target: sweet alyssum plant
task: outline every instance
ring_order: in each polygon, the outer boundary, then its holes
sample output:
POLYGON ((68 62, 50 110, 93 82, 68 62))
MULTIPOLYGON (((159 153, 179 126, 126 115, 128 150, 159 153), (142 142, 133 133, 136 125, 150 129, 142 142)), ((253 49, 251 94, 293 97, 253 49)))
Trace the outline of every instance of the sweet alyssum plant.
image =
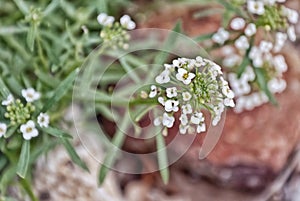
POLYGON ((274 104, 277 104, 273 94, 283 92, 287 84, 282 74, 287 71, 288 67, 286 63, 285 58, 280 52, 287 40, 296 41, 295 25, 298 21, 299 15, 297 11, 287 7, 284 4, 287 0, 263 0, 259 1, 251 0, 231 0, 233 1, 220 0, 219 3, 226 9, 223 14, 223 21, 222 25, 216 32, 211 35, 212 44, 206 50, 218 50, 221 52, 215 58, 225 67, 230 85, 235 93, 236 106, 234 110, 239 113, 245 110, 251 110, 258 106, 270 101, 274 104))
MULTIPOLYGON (((60 144, 64 145, 74 163, 87 170, 86 165, 77 154, 70 141, 73 137, 61 128, 66 123, 63 117, 72 100, 72 86, 79 73, 79 68, 92 50, 101 44, 98 55, 111 56, 111 50, 120 50, 129 48, 130 37, 128 30, 135 29, 136 25, 129 15, 120 16, 119 20, 107 14, 114 1, 106 2, 90 1, 80 4, 83 8, 77 8, 78 2, 70 3, 64 0, 55 0, 47 3, 40 1, 30 3, 19 0, 11 2, 0 0, 0 11, 3 16, 0 25, 0 63, 1 70, 0 87, 1 96, 0 117, 0 182, 1 200, 7 200, 7 187, 20 184, 32 200, 37 200, 31 189, 31 172, 38 157, 60 144)), ((221 28, 210 37, 215 44, 206 49, 223 48, 222 64, 229 73, 223 74, 223 69, 215 62, 199 56, 195 58, 177 58, 170 61, 165 60, 161 64, 161 71, 152 78, 155 83, 136 95, 137 101, 131 100, 131 104, 139 105, 148 102, 159 107, 161 111, 156 114, 153 125, 162 127, 162 132, 156 136, 158 153, 159 166, 163 167, 167 162, 167 155, 163 148, 165 144, 163 136, 168 134, 168 128, 174 127, 176 121, 180 122, 178 129, 181 134, 192 134, 206 132, 207 122, 204 114, 205 110, 211 115, 213 127, 217 125, 226 107, 235 107, 234 97, 237 102, 236 112, 248 107, 241 100, 249 98, 244 95, 255 89, 257 83, 260 98, 273 100, 273 87, 282 92, 283 84, 281 76, 286 69, 283 56, 272 54, 281 49, 285 38, 295 39, 293 25, 298 17, 295 12, 283 6, 282 2, 268 1, 235 1, 231 4, 226 1, 221 1, 230 14, 230 27, 221 28), (259 29, 271 35, 275 33, 275 40, 270 43, 260 33, 259 29), (276 70, 269 74, 269 67, 276 70), (256 38, 265 40, 258 43, 256 38)), ((114 103, 107 101, 112 97, 107 88, 127 73, 128 69, 146 65, 149 58, 140 58, 133 53, 108 69, 104 76, 103 86, 97 89, 101 95, 96 105, 96 112, 110 119, 110 105, 114 103)), ((121 148, 125 135, 121 132, 117 132, 112 140, 114 145, 121 148)), ((105 158, 106 165, 113 165, 117 155, 114 149, 105 158)), ((109 166, 100 166, 99 183, 103 182, 109 166)), ((167 168, 162 168, 161 173, 164 182, 168 181, 169 174, 167 168)), ((175 31, 182 32, 176 25, 175 31)))

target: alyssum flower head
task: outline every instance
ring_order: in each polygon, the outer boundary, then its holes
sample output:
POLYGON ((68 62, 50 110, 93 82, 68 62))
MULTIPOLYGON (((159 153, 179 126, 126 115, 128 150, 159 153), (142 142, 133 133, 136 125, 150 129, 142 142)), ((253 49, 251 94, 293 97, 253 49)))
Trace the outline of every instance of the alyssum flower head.
POLYGON ((128 33, 127 34, 127 30, 133 30, 136 26, 135 22, 127 15, 125 15, 120 18, 120 22, 116 22, 114 17, 113 16, 109 16, 105 13, 100 13, 97 18, 98 23, 102 25, 104 27, 103 28, 100 33, 100 37, 102 38, 104 44, 110 47, 115 48, 120 47, 126 49, 128 48, 128 41, 130 37, 128 33))
POLYGON ((179 118, 180 123, 179 130, 181 134, 198 132, 197 133, 206 132, 205 118, 201 110, 204 109, 208 110, 212 116, 212 125, 217 125, 226 106, 232 107, 236 106, 233 100, 234 96, 233 92, 229 87, 228 82, 224 80, 220 66, 219 66, 211 61, 198 56, 196 59, 180 58, 173 60, 172 64, 165 64, 165 68, 155 79, 158 85, 152 85, 149 97, 152 98, 157 98, 158 101, 164 109, 163 115, 156 118, 153 123, 157 126, 162 124, 165 128, 164 133, 166 133, 166 128, 174 127, 175 118, 174 113, 180 111, 181 114, 179 118))

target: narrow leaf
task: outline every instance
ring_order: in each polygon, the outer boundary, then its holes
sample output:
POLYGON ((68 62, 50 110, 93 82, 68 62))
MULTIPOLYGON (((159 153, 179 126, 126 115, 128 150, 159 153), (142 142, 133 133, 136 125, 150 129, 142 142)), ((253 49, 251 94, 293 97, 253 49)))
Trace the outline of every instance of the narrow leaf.
POLYGON ((168 164, 167 153, 165 144, 165 140, 162 134, 157 134, 156 137, 157 154, 158 156, 158 164, 161 176, 164 183, 167 184, 169 180, 169 173, 168 164))
POLYGON ((264 92, 268 97, 272 104, 277 105, 278 105, 277 101, 276 100, 272 93, 270 91, 267 85, 267 82, 265 74, 264 69, 260 68, 256 68, 254 69, 256 76, 256 80, 261 90, 264 91, 264 92))
POLYGON ((29 48, 32 53, 34 49, 34 44, 37 33, 37 25, 34 23, 32 23, 29 30, 27 35, 27 39, 26 41, 29 48))
POLYGON ((31 200, 32 201, 38 201, 38 200, 34 194, 33 191, 32 186, 29 182, 29 181, 25 179, 21 179, 20 181, 20 185, 21 184, 23 188, 29 196, 31 200))
POLYGON ((215 33, 208 33, 210 34, 201 35, 193 39, 197 42, 203 42, 203 41, 211 39, 214 34, 215 33))
POLYGON ((46 102, 44 106, 41 110, 40 112, 45 112, 47 111, 61 99, 73 85, 73 83, 78 73, 78 69, 76 69, 65 78, 65 80, 63 80, 54 92, 51 98, 46 102))
POLYGON ((127 62, 125 58, 123 57, 124 58, 120 58, 120 61, 121 65, 123 68, 135 83, 140 83, 141 81, 139 77, 134 70, 127 62))
POLYGON ((28 140, 24 140, 21 151, 20 156, 17 167, 17 173, 21 178, 25 178, 26 174, 27 174, 30 158, 30 141, 28 140))
POLYGON ((62 143, 67 151, 72 161, 76 164, 82 168, 87 171, 89 171, 89 170, 85 163, 84 163, 76 152, 74 148, 71 144, 68 139, 62 138, 60 138, 62 143))
POLYGON ((56 128, 50 127, 46 127, 48 128, 42 128, 40 129, 44 131, 44 132, 49 134, 55 137, 62 138, 67 138, 72 139, 73 137, 69 134, 63 131, 56 128))
POLYGON ((123 144, 126 134, 123 133, 123 131, 126 131, 128 126, 129 126, 130 120, 130 119, 128 116, 124 116, 120 125, 113 138, 112 143, 109 148, 108 154, 106 155, 103 163, 100 168, 98 181, 100 185, 104 182, 106 176, 109 170, 114 164, 117 158, 118 150, 123 144))

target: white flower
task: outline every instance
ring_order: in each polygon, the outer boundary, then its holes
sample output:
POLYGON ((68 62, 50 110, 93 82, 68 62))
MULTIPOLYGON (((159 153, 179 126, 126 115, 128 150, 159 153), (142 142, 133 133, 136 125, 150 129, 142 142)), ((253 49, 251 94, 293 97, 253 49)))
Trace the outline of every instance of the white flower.
POLYGON ((275 78, 271 79, 268 83, 268 86, 269 90, 273 93, 280 93, 284 91, 287 85, 285 80, 277 78, 275 78))
POLYGON ((157 83, 161 84, 168 83, 170 81, 170 77, 169 76, 170 72, 168 70, 164 70, 161 74, 157 76, 155 80, 156 80, 157 83))
POLYGON ((235 104, 232 98, 225 98, 224 100, 224 104, 225 106, 234 107, 235 105, 235 104))
POLYGON ((182 125, 187 125, 188 123, 188 118, 186 114, 181 114, 181 117, 180 115, 179 119, 182 125))
POLYGON ((40 127, 44 127, 47 128, 49 124, 49 115, 45 113, 40 113, 38 117, 37 116, 37 121, 40 127))
POLYGON ((234 42, 236 48, 240 50, 244 50, 248 49, 250 45, 249 44, 248 40, 246 36, 243 35, 239 37, 235 42, 235 44, 234 42))
POLYGON ((166 90, 166 94, 168 98, 172 98, 177 96, 177 88, 175 87, 170 87, 172 88, 167 88, 166 90))
POLYGON ((155 85, 151 85, 151 90, 149 94, 149 95, 150 98, 154 98, 157 94, 158 91, 156 86, 155 85))
POLYGON ((264 3, 260 1, 248 0, 247 3, 247 8, 250 13, 259 15, 263 15, 265 11, 264 7, 264 3))
POLYGON ((163 116, 162 122, 163 126, 167 126, 165 127, 169 128, 173 127, 175 119, 173 116, 169 116, 169 115, 168 113, 164 113, 163 116))
POLYGON ((267 5, 271 5, 271 6, 275 4, 275 0, 263 0, 264 4, 267 5))
POLYGON ((186 85, 190 84, 192 79, 196 76, 195 75, 194 73, 191 73, 186 70, 182 68, 179 68, 178 71, 177 75, 176 73, 176 78, 180 81, 181 81, 186 85))
POLYGON ((251 66, 247 66, 243 74, 242 75, 241 80, 244 80, 248 82, 249 81, 254 81, 256 76, 255 75, 255 74, 252 67, 251 66))
POLYGON ((22 131, 23 137, 25 140, 29 140, 33 137, 39 136, 38 135, 38 131, 35 127, 35 125, 33 121, 31 120, 29 120, 26 124, 22 124, 20 128, 21 133, 22 131))
POLYGON ((98 23, 104 26, 111 26, 113 24, 114 20, 115 20, 113 16, 109 16, 105 13, 100 13, 97 17, 97 19, 98 23))
POLYGON ((187 105, 182 105, 181 110, 182 108, 182 113, 185 114, 191 114, 192 112, 192 108, 190 104, 185 104, 187 105))
POLYGON ((221 117, 222 116, 218 115, 214 117, 212 121, 212 125, 215 126, 217 125, 221 118, 221 117))
POLYGON ((262 55, 262 53, 258 47, 254 46, 255 47, 252 47, 249 54, 249 58, 253 59, 252 60, 253 66, 256 67, 262 67, 263 63, 264 63, 262 55))
POLYGON ((287 16, 288 19, 290 23, 295 24, 298 22, 299 15, 297 11, 283 6, 283 13, 286 17, 287 16))
POLYGON ((239 17, 235 18, 231 21, 230 26, 233 30, 240 30, 244 28, 246 23, 244 19, 239 17))
POLYGON ((277 72, 281 73, 286 72, 288 67, 284 57, 281 55, 275 55, 277 56, 273 57, 273 64, 277 72))
POLYGON ((272 42, 267 41, 263 40, 262 40, 259 45, 259 48, 262 53, 266 53, 270 52, 273 47, 273 46, 272 42))
POLYGON ((292 42, 296 41, 296 35, 294 26, 290 26, 287 30, 287 33, 289 38, 292 42))
POLYGON ((14 98, 12 95, 13 94, 9 94, 7 98, 7 99, 2 101, 2 105, 5 105, 6 106, 11 104, 12 102, 13 104, 14 98))
POLYGON ((191 123, 198 125, 203 122, 204 122, 204 117, 202 112, 196 112, 191 116, 191 120, 190 118, 191 123))
POLYGON ((157 126, 161 125, 162 121, 162 117, 158 117, 156 118, 155 118, 153 123, 156 127, 157 126))
POLYGON ((287 35, 286 33, 278 32, 277 31, 275 38, 276 38, 275 43, 273 50, 276 53, 280 51, 281 51, 282 47, 284 46, 285 42, 287 39, 287 35))
POLYGON ((35 91, 33 88, 27 88, 29 89, 24 89, 21 91, 22 95, 25 99, 28 102, 32 102, 39 99, 40 97, 40 93, 35 91))
POLYGON ((7 130, 7 125, 5 123, 1 123, 0 121, 0 137, 4 136, 7 130))
POLYGON ((218 29, 217 33, 216 33, 212 36, 212 40, 217 43, 221 45, 222 45, 228 40, 230 35, 229 32, 228 32, 223 28, 222 27, 218 29))
POLYGON ((165 105, 165 111, 168 112, 173 112, 171 111, 176 112, 179 110, 178 104, 179 106, 179 101, 172 100, 168 100, 166 101, 164 107, 165 105))
POLYGON ((275 2, 282 3, 286 2, 286 0, 275 0, 277 1, 275 2))
POLYGON ((164 106, 165 105, 165 101, 163 97, 158 97, 158 102, 162 105, 164 106))
POLYGON ((206 131, 206 127, 205 123, 203 123, 197 126, 197 133, 205 132, 206 131))
POLYGON ((257 31, 256 25, 253 23, 249 23, 245 29, 244 33, 245 33, 246 36, 250 37, 254 35, 257 31))
POLYGON ((124 27, 129 30, 131 30, 135 29, 136 26, 135 22, 131 20, 130 16, 126 15, 125 15, 121 17, 120 20, 120 24, 124 27))
POLYGON ((241 59, 241 56, 236 54, 233 54, 229 55, 223 59, 223 62, 222 62, 224 66, 230 68, 235 66, 240 63, 241 59))
POLYGON ((234 92, 230 89, 228 85, 226 87, 225 85, 222 89, 222 93, 228 98, 232 98, 230 99, 234 98, 234 92))
POLYGON ((192 97, 192 95, 188 92, 184 92, 182 93, 183 101, 189 101, 192 97))
POLYGON ((179 126, 179 130, 180 134, 186 134, 186 133, 190 126, 188 125, 184 125, 180 124, 179 126))

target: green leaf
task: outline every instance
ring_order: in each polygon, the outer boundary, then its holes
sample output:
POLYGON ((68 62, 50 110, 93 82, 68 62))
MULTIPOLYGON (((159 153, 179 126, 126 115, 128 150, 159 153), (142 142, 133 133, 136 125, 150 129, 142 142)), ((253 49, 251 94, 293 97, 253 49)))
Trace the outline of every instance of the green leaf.
POLYGON ((208 9, 202 10, 198 12, 197 12, 194 14, 193 15, 194 18, 200 18, 207 17, 212 15, 219 14, 225 11, 223 10, 225 9, 217 8, 210 8, 208 9))
POLYGON ((26 16, 29 12, 29 8, 23 0, 13 0, 19 9, 23 14, 24 15, 26 16))
POLYGON ((21 151, 17 167, 17 173, 21 178, 25 178, 26 174, 27 174, 30 158, 30 141, 28 140, 24 140, 21 151))
POLYGON ((194 38, 194 39, 196 42, 200 42, 211 39, 212 37, 215 33, 211 33, 202 35, 199 36, 194 38))
POLYGON ((0 189, 1 193, 5 193, 7 188, 9 184, 13 179, 15 177, 16 171, 16 165, 14 164, 12 164, 8 166, 5 170, 1 172, 0 185, 0 189))
POLYGON ((89 172, 89 170, 86 164, 81 159, 70 142, 69 141, 69 140, 64 138, 60 138, 62 143, 67 151, 72 161, 83 169, 89 172))
POLYGON ((100 168, 98 181, 100 185, 103 184, 104 181, 107 174, 109 170, 115 162, 116 161, 119 148, 123 145, 124 140, 126 136, 127 135, 122 132, 126 130, 127 130, 128 127, 130 123, 130 119, 128 116, 124 116, 126 117, 123 117, 120 127, 117 127, 118 129, 115 134, 113 138, 111 146, 109 149, 108 153, 105 157, 104 161, 100 168))
POLYGON ((119 58, 121 59, 119 60, 121 64, 121 65, 123 68, 135 83, 140 83, 141 81, 139 77, 131 66, 128 64, 126 59, 125 58, 124 56, 123 58, 119 58))
POLYGON ((98 13, 108 13, 108 8, 107 1, 105 0, 98 0, 96 5, 98 13))
POLYGON ((68 75, 60 84, 56 89, 53 94, 51 98, 46 102, 44 106, 39 113, 41 112, 45 112, 47 111, 61 99, 68 91, 73 85, 73 83, 79 71, 80 70, 76 69, 68 75))
POLYGON ((34 194, 33 191, 32 186, 29 182, 28 180, 24 179, 20 179, 20 184, 21 184, 23 188, 29 196, 31 200, 32 201, 38 201, 38 200, 34 194))
POLYGON ((162 49, 166 51, 162 51, 155 57, 154 64, 161 64, 161 65, 166 61, 169 54, 169 53, 172 49, 176 43, 177 42, 175 42, 179 32, 180 34, 182 31, 182 22, 180 21, 178 21, 175 26, 172 30, 173 32, 170 33, 162 48, 162 49))
POLYGON ((14 34, 27 32, 28 28, 26 27, 25 27, 10 26, 6 27, 1 27, 0 30, 0 35, 10 35, 14 34))
POLYGON ((7 87, 3 81, 1 76, 0 78, 0 93, 2 94, 3 98, 5 98, 6 99, 10 93, 9 89, 7 87))
POLYGON ((34 44, 37 33, 37 25, 34 23, 32 23, 29 30, 27 35, 27 39, 26 41, 29 48, 32 53, 34 49, 34 44))
POLYGON ((41 128, 40 129, 46 133, 47 133, 55 137, 62 138, 67 138, 72 139, 73 137, 69 134, 61 130, 56 128, 51 127, 43 128, 45 127, 41 128))
POLYGON ((237 75, 239 79, 243 73, 248 65, 250 64, 250 60, 246 54, 245 57, 244 57, 242 62, 238 68, 237 71, 237 75))
POLYGON ((60 2, 60 0, 52 0, 50 4, 48 4, 48 5, 44 11, 43 12, 44 16, 46 16, 50 14, 59 6, 60 2))
POLYGON ((165 144, 165 140, 162 134, 157 134, 156 137, 157 154, 158 156, 158 164, 161 176, 164 183, 167 184, 169 180, 169 172, 168 165, 167 152, 165 144))
POLYGON ((276 105, 277 106, 278 104, 275 98, 271 92, 269 90, 267 84, 266 73, 264 69, 260 68, 254 68, 254 69, 256 76, 256 80, 261 90, 264 91, 264 92, 268 97, 272 104, 276 105))
POLYGON ((8 138, 13 135, 19 126, 20 125, 17 125, 10 127, 6 133, 5 133, 4 137, 7 138, 8 138))

